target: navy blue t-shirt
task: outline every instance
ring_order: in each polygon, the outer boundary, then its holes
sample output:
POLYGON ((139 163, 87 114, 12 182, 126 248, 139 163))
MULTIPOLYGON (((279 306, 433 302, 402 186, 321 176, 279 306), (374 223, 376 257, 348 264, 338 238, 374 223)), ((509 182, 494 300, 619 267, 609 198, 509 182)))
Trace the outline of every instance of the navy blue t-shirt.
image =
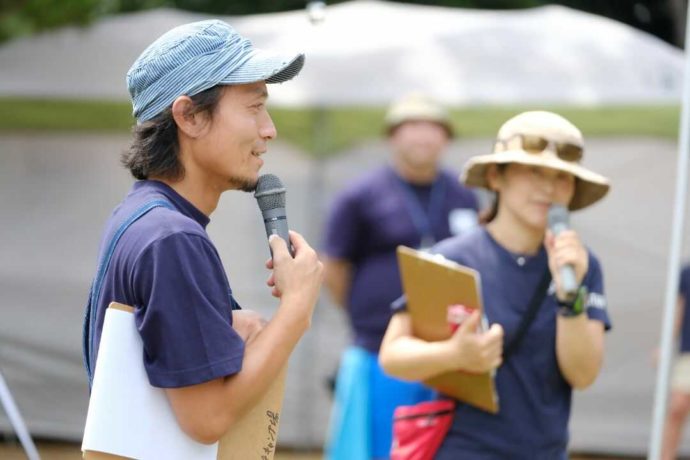
POLYGON ((231 289, 218 254, 204 229, 209 222, 208 217, 168 186, 158 181, 140 181, 135 183, 132 189, 107 222, 100 251, 125 219, 129 218, 138 208, 154 200, 167 200, 174 209, 161 207, 155 208, 133 223, 118 242, 109 267, 105 274, 100 299, 96 308, 96 327, 94 333, 93 349, 98 351, 105 311, 110 302, 115 301, 135 307, 135 322, 143 341, 144 351, 143 361, 150 383, 155 387, 172 388, 187 386, 234 374, 240 371, 244 352, 244 342, 232 327, 232 310, 239 307, 233 299, 231 289))
MULTIPOLYGON (((553 282, 530 327, 518 347, 496 372, 496 388, 499 398, 499 413, 494 415, 459 402, 452 427, 436 457, 443 460, 459 458, 466 460, 503 459, 546 460, 565 458, 568 440, 568 424, 571 407, 571 387, 561 374, 556 357, 556 318, 558 309, 553 282)), ((548 265, 546 250, 542 247, 538 254, 530 256, 511 253, 496 242, 484 227, 469 234, 443 241, 434 248, 435 252, 479 272, 484 309, 489 323, 500 323, 505 331, 505 342, 510 342, 548 265)), ((589 252, 589 269, 583 281, 589 292, 586 309, 589 318, 599 320, 609 329, 610 325, 604 294, 602 272, 597 258, 589 252)), ((392 308, 399 310, 406 308, 404 302, 396 301, 392 308)))
POLYGON ((684 353, 690 352, 690 265, 687 265, 682 268, 679 289, 679 294, 683 297, 685 305, 680 332, 680 351, 684 353))
POLYGON ((389 165, 375 170, 358 179, 341 193, 334 202, 326 224, 324 251, 329 257, 346 260, 352 264, 353 270, 350 289, 346 299, 349 318, 354 332, 354 343, 373 353, 377 353, 391 315, 390 303, 401 295, 402 291, 395 250, 399 244, 418 248, 422 242, 422 233, 418 219, 431 217, 430 224, 433 242, 440 241, 477 223, 477 202, 474 194, 459 183, 457 174, 443 170, 433 186, 414 186, 403 181, 389 165), (425 215, 419 217, 419 208, 425 215))

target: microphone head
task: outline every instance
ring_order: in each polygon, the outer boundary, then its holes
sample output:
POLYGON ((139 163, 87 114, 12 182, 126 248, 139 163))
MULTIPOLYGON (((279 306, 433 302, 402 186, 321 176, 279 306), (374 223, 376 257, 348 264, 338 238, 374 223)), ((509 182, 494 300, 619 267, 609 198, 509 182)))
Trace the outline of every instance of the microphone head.
POLYGON ((286 191, 280 179, 276 176, 272 174, 266 174, 259 177, 254 195, 262 212, 273 209, 285 207, 285 193, 286 191))
POLYGON ((564 206, 559 204, 552 204, 549 209, 548 214, 548 222, 549 228, 553 229, 556 227, 569 227, 569 213, 568 209, 564 206))

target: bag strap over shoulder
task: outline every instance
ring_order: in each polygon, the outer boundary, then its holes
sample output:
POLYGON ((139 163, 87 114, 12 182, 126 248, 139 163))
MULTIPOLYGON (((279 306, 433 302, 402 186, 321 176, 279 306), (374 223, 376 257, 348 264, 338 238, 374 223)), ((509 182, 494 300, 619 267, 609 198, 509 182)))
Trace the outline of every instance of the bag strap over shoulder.
POLYGON ((547 267, 537 287, 534 292, 527 310, 523 316, 515 334, 512 340, 504 346, 503 357, 504 361, 516 350, 535 318, 538 311, 546 296, 552 278, 550 270, 547 267))
POLYGON ((116 246, 125 231, 136 221, 154 208, 163 207, 170 209, 174 209, 171 203, 162 199, 158 199, 146 203, 129 216, 118 228, 108 243, 105 247, 99 262, 96 274, 91 286, 89 297, 85 313, 83 327, 83 355, 84 365, 88 375, 89 389, 92 383, 94 370, 92 366, 93 362, 93 340, 96 317, 96 309, 98 304, 104 277, 113 255, 116 246))

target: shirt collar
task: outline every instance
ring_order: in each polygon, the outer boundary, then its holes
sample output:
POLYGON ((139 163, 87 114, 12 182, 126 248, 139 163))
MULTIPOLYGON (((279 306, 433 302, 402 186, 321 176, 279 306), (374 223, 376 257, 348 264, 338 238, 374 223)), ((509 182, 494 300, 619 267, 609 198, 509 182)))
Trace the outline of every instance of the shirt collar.
POLYGON ((523 270, 529 270, 538 268, 542 268, 547 259, 545 247, 542 244, 536 254, 525 254, 515 253, 508 250, 495 240, 487 229, 483 228, 486 238, 499 254, 502 259, 510 262, 511 266, 517 267, 523 270))
POLYGON ((153 189, 166 197, 175 207, 180 212, 198 223, 205 229, 210 222, 210 218, 202 212, 168 185, 162 182, 154 180, 143 180, 135 182, 134 186, 135 191, 146 188, 153 189))

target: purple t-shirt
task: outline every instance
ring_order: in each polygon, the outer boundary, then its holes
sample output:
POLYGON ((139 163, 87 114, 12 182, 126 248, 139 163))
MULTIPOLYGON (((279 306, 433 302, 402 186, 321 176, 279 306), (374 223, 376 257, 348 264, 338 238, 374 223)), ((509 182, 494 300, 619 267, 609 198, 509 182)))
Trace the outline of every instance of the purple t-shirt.
MULTIPOLYGON (((496 372, 496 387, 499 398, 500 412, 495 415, 458 402, 454 422, 436 458, 446 460, 460 458, 469 460, 502 459, 567 459, 568 427, 571 405, 571 388, 560 372, 556 355, 556 318, 558 309, 553 282, 530 327, 519 345, 496 372)), ((435 246, 433 251, 479 272, 484 309, 489 323, 500 323, 505 330, 505 342, 510 342, 548 265, 546 250, 542 247, 538 254, 530 256, 511 253, 496 242, 486 230, 482 228, 463 236, 446 240, 435 246)), ((589 269, 583 281, 589 292, 586 308, 588 317, 602 322, 608 330, 610 326, 604 293, 602 271, 597 258, 589 251, 589 269)), ((400 299, 392 305, 395 310, 405 309, 404 299, 400 299)))
POLYGON ((679 289, 679 293, 684 299, 685 306, 680 332, 680 351, 684 353, 690 352, 690 265, 686 265, 681 271, 681 275, 679 289))
POLYGON ((154 181, 139 181, 113 213, 106 225, 100 252, 125 219, 129 218, 138 208, 154 200, 166 200, 174 209, 159 207, 150 211, 130 226, 118 242, 109 267, 105 274, 100 299, 96 306, 96 323, 93 346, 97 351, 100 340, 105 311, 111 300, 135 307, 135 322, 143 341, 144 351, 143 361, 150 383, 155 387, 174 388, 197 384, 240 372, 244 352, 244 342, 232 327, 232 310, 239 307, 233 298, 230 286, 218 254, 205 231, 209 218, 164 183, 154 181))
POLYGON ((347 308, 354 335, 355 344, 377 354, 391 314, 390 303, 402 294, 402 290, 395 252, 398 244, 416 248, 421 245, 423 229, 419 227, 428 222, 434 241, 440 241, 452 235, 450 227, 461 228, 476 222, 477 203, 474 194, 459 183, 457 174, 444 170, 439 174, 435 183, 426 187, 415 187, 403 181, 390 166, 386 166, 375 170, 360 178, 344 190, 334 201, 326 226, 324 252, 330 257, 349 261, 353 267, 351 287, 347 297, 347 308))

